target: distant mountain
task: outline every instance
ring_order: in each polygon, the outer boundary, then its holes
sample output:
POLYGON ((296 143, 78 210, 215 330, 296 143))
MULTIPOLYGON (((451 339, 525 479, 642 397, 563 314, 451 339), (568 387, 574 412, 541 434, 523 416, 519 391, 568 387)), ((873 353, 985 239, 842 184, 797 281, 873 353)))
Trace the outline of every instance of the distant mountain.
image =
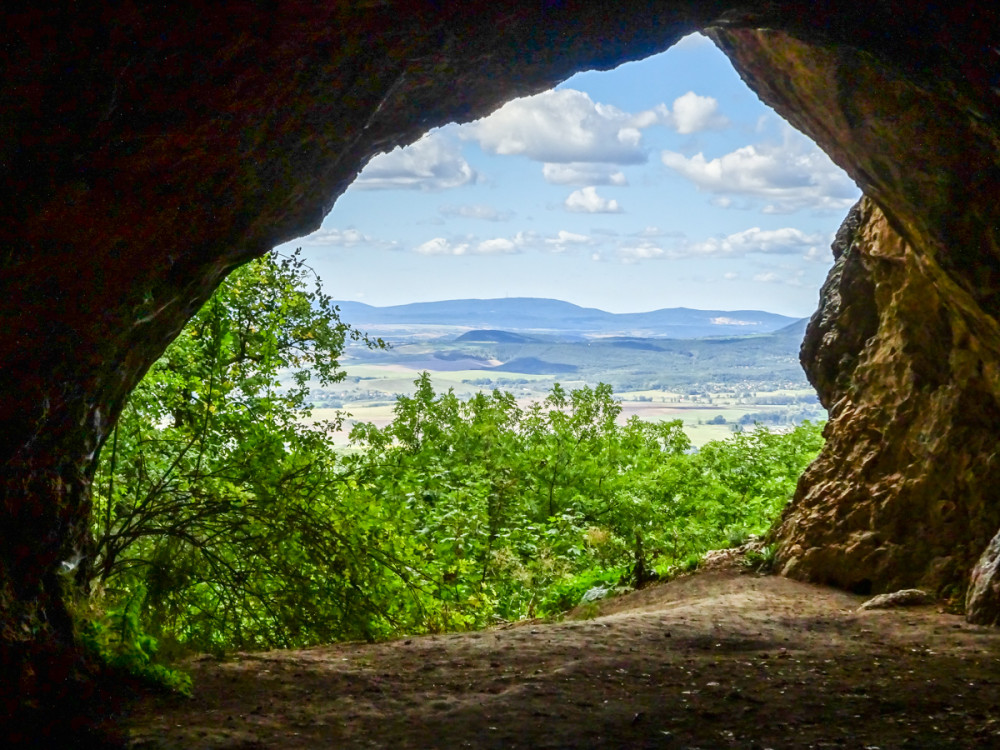
POLYGON ((795 318, 767 312, 748 310, 728 311, 667 308, 644 313, 617 314, 553 299, 531 298, 471 299, 417 303, 385 307, 376 307, 357 302, 338 302, 343 320, 370 333, 382 328, 419 326, 460 330, 485 329, 493 333, 548 333, 573 334, 590 337, 614 336, 681 339, 770 333, 801 322, 795 318))
POLYGON ((810 318, 804 318, 777 330, 774 334, 781 336, 785 336, 800 342, 804 339, 807 326, 809 322, 810 318))
POLYGON ((509 344, 514 343, 530 343, 538 341, 536 339, 507 331, 486 329, 479 329, 470 331, 459 336, 453 340, 457 343, 505 343, 509 344))

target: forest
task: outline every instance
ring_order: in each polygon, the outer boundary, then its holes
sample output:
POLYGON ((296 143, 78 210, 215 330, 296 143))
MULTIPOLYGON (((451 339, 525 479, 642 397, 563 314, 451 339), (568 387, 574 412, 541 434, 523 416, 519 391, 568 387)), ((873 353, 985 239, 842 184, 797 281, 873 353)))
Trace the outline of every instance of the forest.
POLYGON ((411 395, 399 395, 388 425, 355 424, 347 450, 332 441, 343 420, 309 420, 310 384, 333 385, 344 377, 338 358, 350 340, 377 349, 387 345, 347 325, 311 270, 297 254, 259 260, 233 272, 137 387, 105 447, 93 485, 93 548, 65 566, 87 595, 75 605, 82 639, 101 659, 183 691, 186 677, 159 662, 184 653, 295 647, 342 640, 380 640, 408 634, 483 628, 528 618, 556 616, 590 599, 694 568, 706 550, 737 545, 767 530, 791 496, 800 473, 822 447, 821 424, 805 423, 782 435, 757 427, 693 449, 679 422, 620 421, 620 404, 606 383, 567 390, 556 383, 545 398, 525 404, 501 389, 461 399, 451 391, 438 392, 427 372, 419 377, 411 395))

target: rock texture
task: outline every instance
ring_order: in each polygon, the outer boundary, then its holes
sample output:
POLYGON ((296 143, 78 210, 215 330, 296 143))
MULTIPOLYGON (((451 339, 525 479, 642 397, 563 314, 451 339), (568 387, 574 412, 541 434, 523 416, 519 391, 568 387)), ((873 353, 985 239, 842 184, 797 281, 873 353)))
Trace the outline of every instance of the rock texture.
POLYGON ((904 589, 898 591, 878 595, 866 601, 858 607, 858 612, 862 611, 926 605, 933 603, 933 598, 925 591, 918 589, 904 589))
POLYGON ((991 541, 972 570, 966 598, 966 608, 967 618, 973 623, 996 626, 1000 625, 1000 531, 991 541))
POLYGON ((802 349, 804 366, 830 413, 826 445, 817 461, 807 469, 777 531, 779 567, 786 575, 829 583, 864 594, 918 586, 951 598, 963 595, 970 571, 1000 525, 1000 504, 997 497, 1000 467, 996 449, 996 426, 1000 417, 1000 326, 930 257, 918 253, 890 225, 882 210, 864 198, 847 219, 834 246, 839 256, 822 291, 822 307, 811 320, 802 349))
POLYGON ((893 0, 860 4, 846 0, 646 0, 614 5, 601 0, 531 3, 504 0, 411 4, 392 0, 229 2, 192 6, 134 0, 123 3, 42 3, 6 10, 0 57, 0 204, 5 217, 0 255, 0 664, 0 712, 80 695, 71 675, 82 675, 63 601, 73 581, 59 574, 59 562, 87 552, 90 479, 98 453, 130 389, 229 270, 276 244, 312 230, 372 154, 412 141, 432 126, 482 116, 512 97, 540 90, 583 68, 607 68, 664 49, 689 30, 714 26, 717 39, 755 90, 819 142, 875 201, 861 210, 857 259, 836 285, 843 301, 827 315, 832 349, 814 347, 834 413, 828 450, 807 476, 781 531, 783 559, 790 573, 872 590, 917 584, 960 587, 997 526, 988 435, 995 424, 996 315, 1000 307, 998 6, 991 0, 940 3, 893 0))
MULTIPOLYGON (((958 83, 948 80, 947 68, 888 67, 865 51, 839 46, 818 50, 794 36, 777 31, 729 30, 714 34, 749 84, 768 102, 815 139, 857 178, 868 196, 849 214, 834 243, 835 262, 802 346, 802 363, 830 414, 826 448, 802 478, 794 500, 772 537, 779 543, 778 563, 785 574, 868 593, 918 586, 961 601, 973 566, 1000 525, 996 436, 1000 408, 997 376, 1000 359, 998 276, 1000 264, 1000 218, 997 116, 972 102, 974 75, 958 83)), ((1000 614, 1000 599, 995 595, 969 599, 970 616, 983 622, 986 610, 1000 614)), ((985 57, 996 66, 996 49, 985 57)))

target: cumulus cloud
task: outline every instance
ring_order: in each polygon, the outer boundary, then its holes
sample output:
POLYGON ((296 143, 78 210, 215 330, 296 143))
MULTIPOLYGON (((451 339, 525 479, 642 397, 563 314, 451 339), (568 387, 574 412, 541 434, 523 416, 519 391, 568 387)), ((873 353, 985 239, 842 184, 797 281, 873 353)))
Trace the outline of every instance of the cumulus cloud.
POLYGON ((506 238, 495 238, 480 242, 476 247, 477 254, 487 254, 491 255, 500 254, 512 254, 521 252, 516 242, 506 238))
POLYGON ((573 89, 549 90, 534 96, 512 100, 489 116, 461 128, 459 132, 462 137, 477 141, 484 150, 501 155, 522 155, 537 161, 566 164, 577 162, 603 162, 617 164, 634 164, 646 162, 647 156, 641 145, 641 133, 629 114, 615 107, 594 102, 588 94, 573 89))
POLYGON ((354 228, 343 229, 332 228, 328 229, 322 229, 304 238, 303 242, 307 244, 331 245, 348 247, 366 244, 372 241, 371 237, 354 228))
POLYGON ((483 239, 473 236, 464 236, 456 238, 435 237, 413 248, 414 252, 423 255, 454 256, 471 256, 502 255, 522 253, 529 250, 552 253, 562 253, 599 244, 590 236, 560 229, 555 235, 544 235, 528 230, 518 232, 512 236, 483 239))
POLYGON ((432 132, 406 148, 397 148, 390 152, 377 156, 371 160, 352 185, 361 189, 405 189, 438 190, 463 186, 474 181, 477 175, 463 157, 457 145, 432 132))
POLYGON ((639 242, 641 243, 628 244, 621 246, 616 250, 616 254, 620 261, 627 264, 632 264, 637 263, 642 260, 659 259, 668 257, 669 252, 656 244, 649 242, 639 242))
POLYGON ((549 184, 592 185, 606 185, 623 186, 627 185, 627 177, 613 165, 601 164, 591 164, 575 162, 567 164, 544 163, 543 168, 543 177, 549 184))
POLYGON ((663 164, 690 180, 700 189, 722 196, 715 204, 726 206, 729 196, 736 195, 748 197, 765 204, 762 209, 763 213, 788 213, 804 209, 841 212, 850 207, 860 194, 857 187, 823 152, 802 136, 788 135, 783 145, 750 145, 709 161, 701 152, 690 158, 672 151, 664 151, 661 156, 663 164))
MULTIPOLYGON (((694 258, 741 258, 749 256, 796 256, 801 259, 812 260, 826 243, 829 238, 820 234, 808 234, 794 228, 765 230, 756 227, 724 236, 714 237, 699 241, 689 241, 673 233, 645 230, 629 237, 619 239, 615 244, 614 254, 622 263, 636 263, 646 260, 678 260, 694 258)), ((723 277, 730 280, 737 278, 736 273, 728 273, 723 277)))
POLYGON ((685 134, 726 127, 730 122, 718 112, 718 102, 713 98, 689 92, 676 99, 670 107, 664 104, 636 113, 630 113, 613 106, 593 101, 587 93, 572 89, 559 89, 511 101, 489 116, 457 129, 459 137, 477 142, 484 151, 501 155, 520 155, 544 163, 543 174, 546 180, 554 184, 596 185, 601 184, 625 185, 625 176, 615 166, 646 163, 648 155, 642 141, 642 131, 653 126, 664 126, 685 134))
POLYGON ((519 232, 512 238, 506 238, 502 237, 480 240, 474 237, 464 237, 458 240, 441 237, 436 237, 421 244, 414 248, 414 252, 423 255, 454 256, 477 255, 499 255, 516 254, 522 252, 524 247, 538 241, 532 233, 519 232))
POLYGON ((755 227, 722 237, 716 237, 688 245, 684 250, 687 256, 711 256, 736 257, 752 254, 766 254, 799 255, 806 257, 819 250, 826 238, 823 234, 807 234, 796 228, 784 228, 773 230, 765 230, 755 227))
POLYGON ((834 237, 830 237, 828 242, 821 246, 812 247, 805 253, 804 258, 811 261, 822 263, 825 265, 830 263, 832 259, 832 252, 831 247, 834 237))
POLYGON ((800 267, 795 267, 783 265, 776 268, 763 270, 755 274, 752 278, 753 282, 769 284, 780 284, 797 288, 814 287, 816 280, 807 278, 806 270, 800 267))
POLYGON ((552 252, 558 253, 565 252, 572 248, 591 244, 593 240, 588 236, 563 230, 560 230, 556 236, 544 239, 544 245, 552 252))
POLYGON ((467 218, 498 222, 510 220, 515 214, 511 211, 499 211, 494 207, 482 204, 472 204, 470 205, 444 205, 439 208, 439 213, 446 217, 467 218))
POLYGON ((623 210, 617 200, 604 198, 598 194, 595 186, 589 186, 573 192, 566 198, 564 205, 568 211, 583 213, 619 213, 623 210))
POLYGON ((380 240, 362 232, 355 228, 340 229, 336 228, 327 228, 318 231, 299 241, 303 244, 309 245, 343 247, 347 248, 364 247, 374 249, 393 249, 398 247, 398 243, 394 241, 380 240))
POLYGON ((456 243, 442 237, 436 237, 421 244, 414 248, 414 252, 424 255, 463 255, 467 254, 471 245, 467 242, 456 243))
POLYGON ((679 134, 690 134, 707 130, 721 129, 729 126, 729 121, 718 112, 718 101, 711 97, 697 95, 692 90, 674 100, 670 123, 679 134))

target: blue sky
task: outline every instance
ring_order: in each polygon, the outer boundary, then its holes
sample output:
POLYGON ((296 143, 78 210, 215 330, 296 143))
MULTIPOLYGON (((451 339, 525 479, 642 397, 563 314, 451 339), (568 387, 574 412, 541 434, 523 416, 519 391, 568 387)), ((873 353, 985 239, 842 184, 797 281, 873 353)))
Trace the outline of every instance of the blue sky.
POLYGON ((739 78, 725 57, 706 38, 692 35, 662 54, 609 71, 577 74, 550 92, 512 102, 483 120, 436 129, 411 146, 374 158, 336 204, 318 232, 282 247, 301 247, 333 297, 381 306, 442 299, 523 296, 551 297, 618 313, 682 306, 706 309, 761 309, 796 316, 810 315, 832 258, 829 248, 833 233, 860 191, 814 144, 765 107, 739 78))

